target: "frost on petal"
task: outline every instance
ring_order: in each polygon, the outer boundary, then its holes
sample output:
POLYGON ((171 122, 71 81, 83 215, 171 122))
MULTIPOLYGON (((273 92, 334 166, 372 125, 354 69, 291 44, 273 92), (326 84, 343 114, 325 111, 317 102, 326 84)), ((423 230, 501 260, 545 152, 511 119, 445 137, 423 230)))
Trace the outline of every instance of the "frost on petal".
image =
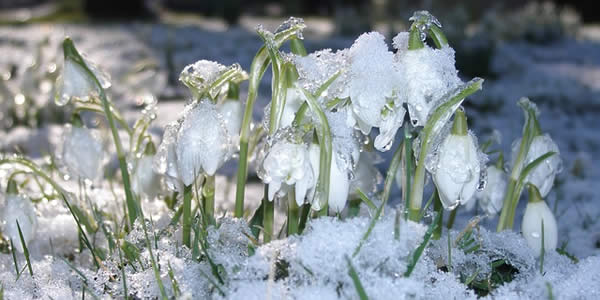
POLYGON ((101 142, 94 136, 90 130, 86 128, 74 127, 68 125, 65 129, 63 136, 62 150, 60 154, 62 161, 66 168, 66 172, 71 176, 74 176, 80 179, 94 181, 100 174, 104 154, 101 142))
MULTIPOLYGON (((304 200, 303 194, 305 195, 307 190, 314 185, 313 170, 309 158, 308 149, 307 145, 291 143, 285 140, 278 140, 268 151, 262 163, 262 171, 258 173, 261 178, 264 182, 269 184, 269 197, 271 200, 282 187, 282 182, 288 187, 296 185, 296 195, 303 198, 296 201, 304 200)), ((284 194, 287 190, 277 195, 284 194)))
POLYGON ((134 171, 132 175, 132 188, 138 195, 142 195, 146 196, 150 200, 154 199, 158 194, 160 190, 160 177, 153 169, 153 165, 154 155, 149 155, 143 157, 138 160, 134 171))
POLYGON ((180 182, 177 166, 177 159, 175 150, 175 146, 177 135, 177 130, 179 125, 177 122, 173 122, 165 127, 162 141, 158 148, 158 149, 153 161, 153 168, 155 172, 164 175, 167 186, 170 190, 184 192, 180 182))
POLYGON ((396 57, 397 63, 402 66, 402 71, 406 79, 405 85, 399 89, 399 95, 401 99, 407 103, 411 121, 414 126, 424 126, 431 110, 438 100, 452 90, 458 87, 461 82, 457 75, 457 71, 455 67, 454 51, 450 46, 445 46, 440 49, 433 49, 426 45, 424 48, 416 50, 407 50, 407 48, 397 48, 400 47, 408 47, 406 40, 407 33, 400 33, 394 40, 394 45, 398 50, 396 57))
MULTIPOLYGON (((71 98, 77 98, 86 102, 91 94, 98 94, 99 90, 93 78, 87 73, 83 67, 69 59, 65 61, 63 73, 57 78, 57 88, 55 98, 56 104, 60 106, 67 104, 71 98)), ((106 89, 111 86, 110 77, 99 69, 95 65, 84 58, 84 61, 86 65, 98 80, 102 88, 106 89)))
POLYGON ((523 236, 529 245, 533 250, 535 255, 537 256, 541 253, 542 245, 542 221, 544 228, 544 244, 543 246, 546 251, 552 251, 557 248, 558 232, 556 220, 552 212, 544 201, 539 201, 537 202, 530 202, 528 203, 523 217, 521 229, 523 236))
POLYGON ((496 215, 502 209, 504 197, 507 185, 507 175, 495 166, 492 165, 487 167, 487 183, 484 189, 476 192, 476 197, 481 208, 487 215, 496 215))
POLYGON ((562 168, 562 161, 560 157, 560 153, 558 147, 548 134, 544 135, 536 136, 533 140, 525 160, 525 165, 529 164, 541 156, 548 152, 555 152, 555 154, 545 160, 533 170, 527 177, 526 181, 535 185, 539 190, 542 197, 546 197, 552 188, 556 174, 560 172, 562 168))
POLYGON ((404 119, 406 111, 404 107, 400 106, 395 107, 393 111, 387 111, 387 115, 384 116, 381 122, 379 129, 380 133, 375 139, 374 144, 375 148, 380 151, 388 151, 391 147, 398 129, 402 126, 404 119))
POLYGON ((453 209, 460 204, 466 204, 473 196, 479 183, 480 169, 480 164, 476 147, 472 137, 469 135, 464 136, 448 135, 440 147, 438 166, 433 175, 433 178, 439 193, 442 203, 446 209, 453 209))
POLYGON ((23 248, 21 243, 17 225, 16 222, 18 221, 26 244, 28 244, 33 238, 35 234, 37 223, 35 212, 31 201, 26 197, 12 194, 8 194, 5 199, 5 203, 2 212, 2 233, 7 237, 13 240, 15 246, 19 252, 23 253, 23 248))
MULTIPOLYGON (((356 169, 354 173, 354 177, 350 183, 350 194, 354 195, 357 189, 359 189, 368 196, 371 196, 375 194, 377 190, 377 185, 382 182, 382 176, 381 174, 375 165, 380 159, 375 152, 362 151, 356 169)), ((399 177, 399 174, 395 175, 399 177)))
MULTIPOLYGON (((281 119, 280 124, 280 128, 291 126, 295 117, 296 113, 304 102, 305 101, 301 91, 297 88, 288 88, 286 92, 286 100, 281 119)), ((269 116, 266 113, 265 116, 269 116)))
MULTIPOLYGON (((385 106, 395 93, 400 81, 402 80, 400 73, 396 69, 396 65, 394 61, 394 54, 389 51, 384 36, 376 32, 372 32, 363 34, 357 39, 349 50, 350 64, 350 70, 349 93, 352 103, 353 110, 357 117, 364 123, 370 126, 379 126, 382 117, 381 115, 385 106)), ((363 131, 363 133, 368 134, 368 132, 363 131)))
POLYGON ((177 135, 176 151, 177 161, 177 165, 180 177, 185 185, 189 185, 193 183, 194 179, 203 172, 209 175, 214 175, 216 171, 229 157, 231 153, 231 143, 229 135, 221 116, 217 111, 214 105, 206 101, 201 101, 184 115, 182 124, 177 135))
MULTIPOLYGON (((237 100, 228 99, 219 106, 219 111, 223 118, 227 130, 232 137, 238 137, 240 132, 244 109, 241 102, 237 100)), ((234 139, 237 140, 237 138, 234 139)))
POLYGON ((338 166, 337 159, 334 157, 331 164, 330 171, 329 201, 328 203, 330 208, 337 212, 341 212, 344 208, 347 201, 349 190, 349 186, 350 184, 347 171, 344 170, 338 166))
POLYGON ((326 112, 326 116, 328 121, 332 138, 332 147, 336 155, 333 156, 333 159, 337 159, 337 163, 340 168, 350 173, 354 171, 360 155, 360 145, 353 127, 347 125, 347 108, 341 108, 335 112, 326 112))
POLYGON ((338 72, 341 72, 337 79, 325 90, 321 96, 325 99, 348 98, 347 82, 349 77, 348 69, 348 50, 345 49, 334 52, 330 49, 320 50, 307 56, 293 56, 292 59, 298 71, 299 75, 298 82, 301 87, 313 94, 329 79, 338 72))
POLYGON ((227 70, 227 67, 214 61, 200 60, 193 64, 187 65, 180 74, 179 80, 191 90, 201 94, 205 92, 210 86, 221 74, 227 70))

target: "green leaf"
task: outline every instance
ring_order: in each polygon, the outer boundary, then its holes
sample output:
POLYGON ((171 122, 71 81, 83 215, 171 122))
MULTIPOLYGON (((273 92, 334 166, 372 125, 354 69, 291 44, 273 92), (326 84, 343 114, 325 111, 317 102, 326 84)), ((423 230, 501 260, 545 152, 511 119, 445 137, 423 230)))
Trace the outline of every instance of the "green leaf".
POLYGON ((366 293, 358 275, 358 274, 353 266, 351 261, 349 257, 346 255, 344 256, 347 262, 349 270, 348 273, 352 280, 360 300, 367 300, 369 299, 366 293))
POLYGON ((435 218, 428 228, 428 229, 424 236, 422 243, 418 246, 412 254, 411 258, 407 266, 407 269, 404 274, 405 277, 409 277, 414 269, 424 250, 431 238, 436 227, 439 226, 439 221, 442 215, 438 213, 435 218))

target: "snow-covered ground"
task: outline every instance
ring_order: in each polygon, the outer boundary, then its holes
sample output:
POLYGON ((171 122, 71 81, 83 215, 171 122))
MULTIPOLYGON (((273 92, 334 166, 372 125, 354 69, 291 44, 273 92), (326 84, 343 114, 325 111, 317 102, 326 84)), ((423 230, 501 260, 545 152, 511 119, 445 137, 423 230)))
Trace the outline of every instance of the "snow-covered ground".
MULTIPOLYGON (((600 197, 597 192, 600 179, 600 123, 597 119, 600 109, 600 42, 591 40, 578 40, 566 37, 550 44, 534 45, 521 41, 499 43, 492 60, 494 78, 486 79, 482 91, 469 99, 466 106, 470 126, 483 143, 496 128, 503 136, 499 148, 508 156, 511 143, 522 134, 523 115, 516 103, 521 96, 528 96, 539 105, 541 129, 550 134, 558 145, 564 168, 546 201, 558 219, 560 246, 580 260, 576 263, 554 251, 546 253, 542 275, 535 255, 518 233, 525 200, 520 204, 514 232, 493 233, 498 218, 482 217, 480 229, 473 231, 481 250, 467 254, 457 241, 459 233, 479 211, 460 210, 450 240, 445 234, 426 249, 410 277, 403 276, 427 228, 423 225, 401 221, 399 240, 395 240, 393 210, 388 210, 358 254, 351 256, 369 224, 368 215, 339 222, 332 218, 313 220, 303 235, 280 240, 258 247, 255 255, 248 257, 247 225, 242 221, 224 218, 220 228, 209 231, 210 257, 223 268, 213 274, 206 260, 199 262, 192 258, 192 253, 181 246, 180 232, 167 225, 173 213, 161 201, 143 203, 147 216, 152 216, 156 231, 162 232, 155 251, 160 261, 162 278, 169 295, 176 295, 175 281, 183 297, 201 298, 264 299, 358 298, 345 255, 349 258, 371 299, 418 298, 422 299, 473 298, 477 295, 462 282, 473 276, 470 282, 485 282, 492 261, 503 260, 519 270, 512 281, 494 290, 490 298, 550 298, 550 293, 557 299, 600 299, 600 197), (172 269, 176 281, 169 279, 168 268, 172 269), (452 246, 449 263, 448 239, 452 246)), ((166 124, 175 119, 183 107, 186 92, 176 79, 183 67, 200 59, 215 60, 225 65, 239 62, 246 71, 261 42, 255 33, 243 28, 226 31, 222 28, 135 24, 93 26, 71 25, 39 25, 0 28, 0 76, 4 76, 10 93, 4 93, 0 85, 1 108, 4 116, 13 107, 19 91, 42 107, 55 107, 50 99, 52 92, 46 83, 53 77, 53 63, 63 64, 59 45, 65 35, 72 36, 79 48, 111 75, 113 99, 131 125, 140 115, 139 94, 146 91, 159 95, 158 116, 151 129, 157 143, 166 124), (39 68, 47 71, 47 75, 33 83, 27 81, 26 65, 35 59, 36 46, 46 39, 39 68)), ((80 243, 74 221, 62 202, 54 200, 36 203, 38 218, 36 237, 30 246, 34 275, 32 279, 26 271, 16 280, 11 253, 0 253, 0 280, 6 299, 32 298, 53 299, 81 298, 82 293, 123 298, 123 285, 118 254, 109 257, 97 272, 86 249, 79 255, 80 243), (80 275, 58 257, 64 257, 80 270, 80 275)), ((38 128, 14 127, 0 131, 0 151, 20 152, 38 159, 53 152, 60 139, 62 126, 44 122, 38 128)), ((126 266, 128 294, 138 298, 155 298, 160 295, 148 259, 148 250, 142 250, 143 265, 126 266)), ((235 164, 229 163, 217 179, 217 211, 233 211, 235 164)), ((122 213, 108 183, 98 182, 89 195, 99 208, 122 213)), ((309 33, 306 37, 308 50, 349 47, 354 39, 336 38, 312 40, 309 33)), ((263 192, 262 185, 253 182, 247 190, 247 207, 251 211, 257 207, 263 192)), ((254 113, 257 121, 261 116, 271 87, 264 81, 254 113)), ((125 239, 141 249, 146 249, 139 226, 125 239)), ((396 205, 401 195, 395 187, 390 204, 396 205)), ((51 113, 42 120, 54 121, 61 119, 51 113)), ((70 191, 77 192, 77 184, 65 183, 70 191)), ((24 257, 18 256, 19 267, 25 266, 24 257)), ((2 173, 2 190, 6 184, 6 173, 2 173)), ((116 169, 116 159, 110 159, 112 168, 116 169)), ((388 169, 384 162, 379 169, 388 169)), ((390 152, 383 156, 389 161, 390 152)), ((116 194, 123 201, 121 191, 116 194)))

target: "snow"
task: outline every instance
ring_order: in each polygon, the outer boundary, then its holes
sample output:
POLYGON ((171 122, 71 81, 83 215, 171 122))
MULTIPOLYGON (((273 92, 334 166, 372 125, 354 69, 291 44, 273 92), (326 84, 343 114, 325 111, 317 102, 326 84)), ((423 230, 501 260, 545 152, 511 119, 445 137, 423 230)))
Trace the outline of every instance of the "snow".
MULTIPOLYGON (((487 299, 548 299, 550 289, 555 299, 600 299, 600 247, 600 212, 597 189, 600 149, 597 114, 600 87, 598 79, 598 42, 563 38, 551 44, 539 45, 521 41, 498 43, 492 56, 494 77, 487 80, 484 88, 465 102, 471 128, 481 139, 497 128, 506 138, 496 148, 508 155, 510 141, 519 137, 523 122, 519 108, 514 103, 523 95, 539 104, 541 128, 554 139, 563 159, 564 171, 556 176, 555 185, 545 199, 558 221, 558 245, 580 259, 577 264, 554 251, 546 251, 543 271, 540 275, 538 255, 517 232, 493 233, 497 218, 483 216, 476 232, 482 251, 468 254, 453 245, 451 273, 440 270, 438 262, 448 262, 446 233, 427 248, 410 278, 402 277, 407 257, 423 236, 424 226, 402 222, 400 241, 393 240, 394 211, 389 208, 356 258, 351 259, 370 298, 446 298, 473 299, 477 295, 460 281, 460 273, 469 276, 479 269, 481 279, 490 271, 490 260, 505 258, 520 271, 514 280, 495 289, 487 299), (376 268, 384 257, 390 257, 380 268, 376 268)), ((247 69, 261 41, 240 28, 226 33, 188 26, 175 28, 164 25, 136 24, 132 25, 91 26, 71 25, 56 27, 49 25, 0 28, 1 35, 12 43, 1 43, 0 70, 31 61, 35 42, 50 34, 51 46, 44 48, 44 57, 58 57, 56 47, 64 32, 69 33, 89 56, 113 76, 113 85, 109 90, 117 107, 125 109, 124 114, 130 125, 140 114, 134 107, 137 97, 123 97, 126 93, 137 94, 123 78, 131 65, 122 63, 150 57, 158 66, 150 70, 149 83, 142 84, 165 96, 183 98, 182 88, 167 84, 166 52, 172 51, 173 73, 201 57, 228 65, 238 61, 247 69)), ((223 265, 227 273, 224 298, 288 298, 311 299, 357 298, 343 253, 351 256, 370 219, 362 217, 338 221, 331 218, 312 220, 306 233, 258 247, 254 256, 247 254, 248 238, 239 232, 248 230, 245 225, 227 217, 219 220, 221 228, 211 228, 211 239, 218 240, 210 250, 214 260, 223 265), (288 277, 280 278, 277 264, 289 262, 288 277), (312 277, 300 263, 319 273, 312 277)), ((73 218, 59 200, 42 200, 35 204, 38 224, 34 239, 29 245, 35 276, 31 278, 26 269, 17 282, 10 252, 0 254, 0 276, 6 299, 28 299, 49 296, 55 299, 81 298, 82 278, 57 257, 65 257, 85 275, 91 292, 101 296, 111 293, 116 299, 123 296, 118 254, 108 257, 105 268, 95 270, 87 250, 79 251, 79 238, 73 218)), ((166 272, 170 263, 183 293, 191 298, 221 297, 200 271, 211 276, 211 270, 206 261, 197 262, 180 244, 180 232, 166 226, 172 215, 162 201, 144 202, 146 217, 152 216, 155 231, 165 230, 158 243, 162 279, 170 296, 174 292, 166 272)), ((19 149, 43 162, 58 144, 62 127, 43 123, 37 128, 16 127, 0 131, 0 148, 5 153, 19 149)), ((159 293, 149 264, 147 250, 142 250, 142 260, 146 269, 126 267, 130 295, 156 297, 159 293)), ((88 191, 92 201, 121 221, 124 196, 118 191, 113 195, 107 181, 102 181, 88 191)), ((333 47, 328 53, 345 53, 326 72, 314 71, 320 83, 342 67, 348 68, 347 51, 334 49, 352 46, 353 39, 333 39, 307 43, 307 49, 333 47)), ((174 119, 182 109, 183 101, 167 102, 160 98, 157 121, 149 128, 158 142, 166 124, 174 119)), ((234 180, 218 175, 216 191, 217 212, 233 211, 234 180)), ((446 65, 444 75, 431 75, 432 85, 445 75, 449 81, 457 81, 452 50, 427 49, 446 65)), ((255 209, 262 196, 263 186, 253 182, 246 191, 246 210, 255 209)), ((481 212, 460 209, 451 236, 452 242, 470 219, 481 212)), ((257 120, 266 102, 269 86, 262 83, 254 113, 257 120)), ((400 36, 395 39, 396 59, 407 53, 405 41, 400 36)), ((16 77, 6 82, 13 93, 23 84, 19 76, 25 70, 20 67, 16 77)), ((526 202, 523 198, 517 212, 515 228, 519 228, 526 202)), ((355 172, 356 178, 360 177, 361 163, 368 152, 362 151, 355 172)), ((391 204, 399 203, 398 191, 393 190, 391 204)), ((37 88, 33 93, 52 100, 52 92, 37 93, 37 88)), ((234 172, 224 166, 218 173, 231 176, 234 172)), ((72 192, 78 189, 73 181, 64 183, 72 192)), ((327 95, 344 95, 344 91, 330 89, 327 95)), ((25 258, 18 254, 19 267, 25 266, 25 258)), ((104 237, 98 232, 97 243, 103 244, 104 237)), ((53 59, 47 59, 43 68, 51 66, 53 59)), ((280 228, 284 221, 278 219, 274 228, 280 228)), ((340 77, 340 82, 347 82, 348 77, 340 77)), ((389 160, 390 152, 381 154, 389 160)), ((139 233, 139 227, 128 238, 139 233)), ((14 100, 5 105, 14 106, 14 100)), ((275 216, 281 216, 280 207, 275 216)))
POLYGON ((446 94, 460 85, 461 81, 458 76, 455 66, 454 51, 451 47, 445 46, 440 49, 434 49, 426 45, 424 48, 416 50, 408 50, 407 34, 401 33, 394 38, 394 46, 397 47, 396 59, 398 64, 403 67, 403 73, 406 78, 405 85, 399 88, 400 98, 407 103, 409 112, 413 126, 424 126, 428 116, 439 99, 446 94))

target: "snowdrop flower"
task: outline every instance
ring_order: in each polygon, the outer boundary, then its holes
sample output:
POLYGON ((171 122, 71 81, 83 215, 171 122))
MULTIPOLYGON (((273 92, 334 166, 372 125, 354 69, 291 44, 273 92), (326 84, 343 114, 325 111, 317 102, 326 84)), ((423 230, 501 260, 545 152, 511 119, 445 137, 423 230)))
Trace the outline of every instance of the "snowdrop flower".
POLYGON ((154 155, 145 155, 139 159, 132 175, 132 188, 137 195, 143 195, 152 200, 157 196, 160 191, 160 177, 153 169, 153 165, 154 155))
POLYGON ((218 110, 222 117, 228 132, 233 138, 233 144, 237 144, 239 137, 240 130, 243 117, 244 109, 241 102, 236 99, 227 99, 219 106, 218 110))
POLYGON ((78 127, 67 124, 64 131, 63 136, 62 150, 60 154, 62 161, 66 168, 66 170, 70 176, 74 176, 80 179, 94 181, 101 173, 102 163, 104 154, 102 145, 98 138, 94 136, 90 130, 84 127, 78 127))
POLYGON ((503 170, 494 165, 487 166, 487 183, 484 189, 480 191, 477 191, 475 195, 480 206, 487 215, 495 215, 502 209, 504 197, 507 185, 507 176, 503 170))
MULTIPOLYGON (((99 89, 96 83, 90 74, 79 64, 69 57, 65 57, 64 68, 62 73, 57 79, 57 87, 55 97, 55 101, 57 105, 62 106, 68 103, 71 98, 77 98, 83 101, 88 101, 90 96, 95 94, 99 94, 99 89)), ((102 88, 106 89, 111 86, 109 75, 103 72, 91 62, 82 56, 85 64, 92 72, 99 82, 102 88)))
POLYGON ((183 185, 179 177, 177 165, 177 159, 175 151, 175 145, 177 134, 178 124, 175 122, 165 126, 163 137, 153 161, 153 170, 158 174, 163 174, 167 187, 171 190, 183 193, 183 185))
POLYGON ((286 92, 286 100, 282 115, 280 122, 280 128, 291 126, 295 118, 296 113, 304 102, 304 97, 301 90, 296 87, 289 87, 286 92))
POLYGON ((439 100, 443 100, 443 96, 459 86, 461 82, 457 75, 457 71, 455 67, 454 51, 450 46, 446 45, 439 49, 434 49, 425 44, 423 48, 412 50, 408 50, 409 32, 401 32, 393 40, 393 44, 397 51, 395 58, 405 79, 404 86, 398 89, 399 95, 402 101, 407 103, 408 109, 413 126, 424 126, 427 121, 429 113, 439 104, 439 100))
POLYGON ((283 139, 275 142, 266 154, 262 163, 262 172, 259 173, 264 183, 268 184, 268 198, 271 202, 277 194, 280 197, 286 194, 291 185, 295 187, 295 196, 298 205, 302 205, 305 197, 309 189, 313 188, 316 182, 310 160, 308 146, 301 144, 293 143, 283 139))
POLYGON ((555 249, 557 245, 558 235, 557 222, 552 212, 545 202, 536 186, 532 184, 528 184, 529 196, 529 200, 523 218, 521 228, 522 233, 529 246, 533 249, 535 255, 539 257, 542 247, 542 227, 543 225, 544 241, 543 247, 547 252, 555 249))
POLYGON ((15 182, 9 184, 9 190, 6 195, 4 206, 2 209, 1 225, 3 234, 14 241, 12 242, 19 252, 23 253, 23 247, 20 238, 16 222, 18 222, 22 232, 25 243, 29 244, 34 237, 37 225, 37 220, 34 208, 29 198, 25 196, 17 194, 15 182), (13 185, 12 190, 11 189, 11 184, 13 185))
POLYGON ((354 43, 348 52, 350 63, 349 69, 350 75, 349 84, 349 95, 351 99, 352 111, 361 130, 364 134, 368 134, 372 127, 379 127, 380 132, 375 141, 375 147, 381 151, 388 150, 398 129, 402 124, 406 110, 402 106, 402 101, 396 97, 396 92, 400 83, 403 79, 397 69, 393 53, 389 51, 384 36, 376 32, 362 34, 354 43))
MULTIPOLYGON (((329 207, 336 212, 341 212, 344 208, 348 198, 350 183, 348 174, 348 170, 340 167, 341 164, 334 151, 332 158, 330 169, 330 181, 328 203, 329 207)), ((318 145, 314 144, 310 146, 310 159, 314 174, 315 179, 319 178, 320 170, 320 149, 318 145)), ((313 205, 316 210, 320 209, 319 203, 313 202, 313 205)), ((311 199, 314 194, 314 190, 310 193, 311 199)))
POLYGON ((516 157, 517 157, 521 140, 519 139, 513 143, 512 152, 512 158, 511 165, 521 170, 527 165, 546 153, 549 152, 556 152, 530 172, 525 181, 537 186, 542 197, 546 197, 552 188, 556 174, 560 172, 562 167, 562 161, 560 157, 560 153, 557 145, 548 134, 541 135, 541 134, 534 137, 532 141, 528 152, 524 160, 519 166, 514 166, 516 157))
POLYGON ((154 159, 154 171, 165 176, 168 187, 173 190, 182 191, 183 186, 189 186, 198 178, 204 174, 211 176, 231 157, 234 149, 232 141, 234 138, 227 127, 233 128, 231 124, 227 124, 221 114, 210 100, 206 99, 192 104, 186 107, 179 120, 167 126, 160 146, 154 159))
POLYGON ((185 67, 181 73, 179 79, 184 85, 189 88, 195 98, 200 98, 209 96, 212 99, 216 99, 218 95, 226 93, 228 91, 230 82, 238 83, 248 78, 247 72, 243 71, 239 64, 234 64, 228 67, 213 61, 201 60, 185 67), (220 79, 223 79, 223 75, 229 78, 218 85, 220 79))
POLYGON ((382 180, 382 176, 378 169, 374 166, 381 160, 376 153, 364 151, 360 153, 360 157, 358 161, 356 169, 354 172, 354 177, 350 184, 350 194, 356 195, 356 190, 359 189, 367 195, 374 194, 377 190, 377 186, 382 180))
POLYGON ((473 196, 479 184, 480 168, 480 163, 473 135, 468 134, 465 113, 461 110, 457 110, 451 133, 443 141, 439 149, 439 160, 437 168, 433 174, 433 179, 439 193, 441 202, 446 209, 453 209, 460 204, 466 204, 473 196))
POLYGON ((348 48, 334 52, 329 49, 324 50, 317 51, 305 56, 293 55, 291 58, 299 73, 299 77, 297 82, 298 86, 303 88, 313 94, 328 80, 337 73, 339 73, 338 77, 334 80, 328 88, 321 94, 322 100, 344 99, 349 97, 349 92, 347 83, 350 75, 348 71, 349 64, 348 53, 348 48))

